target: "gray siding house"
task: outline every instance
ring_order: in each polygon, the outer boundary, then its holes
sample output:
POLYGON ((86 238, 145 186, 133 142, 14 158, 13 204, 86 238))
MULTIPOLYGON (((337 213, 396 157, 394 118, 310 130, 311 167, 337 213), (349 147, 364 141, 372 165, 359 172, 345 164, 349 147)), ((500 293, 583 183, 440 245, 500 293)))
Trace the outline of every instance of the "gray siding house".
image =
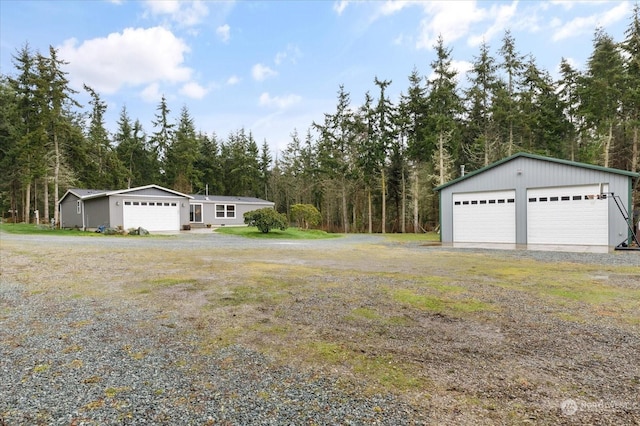
POLYGON ((192 197, 157 185, 149 185, 130 189, 114 190, 69 189, 59 201, 60 223, 61 228, 96 229, 101 226, 116 228, 120 226, 126 229, 142 227, 150 231, 177 231, 189 224, 189 202, 192 197))
POLYGON ((441 242, 446 243, 497 243, 517 245, 555 245, 616 246, 624 242, 630 242, 630 231, 615 201, 627 212, 631 212, 633 180, 640 178, 640 174, 626 171, 523 153, 519 153, 435 188, 439 192, 440 208, 441 242))
POLYGON ((183 229, 210 226, 214 227, 244 225, 244 213, 264 207, 274 208, 273 202, 251 197, 188 195, 156 185, 149 185, 130 189, 116 190, 70 189, 64 194, 59 203, 60 223, 62 228, 95 229, 101 226, 116 228, 120 226, 126 229, 142 227, 150 231, 178 231, 183 229))
POLYGON ((190 215, 189 219, 191 226, 195 228, 199 227, 210 226, 215 227, 244 225, 244 213, 266 207, 273 208, 275 203, 258 198, 246 197, 203 195, 194 195, 190 202, 190 215))

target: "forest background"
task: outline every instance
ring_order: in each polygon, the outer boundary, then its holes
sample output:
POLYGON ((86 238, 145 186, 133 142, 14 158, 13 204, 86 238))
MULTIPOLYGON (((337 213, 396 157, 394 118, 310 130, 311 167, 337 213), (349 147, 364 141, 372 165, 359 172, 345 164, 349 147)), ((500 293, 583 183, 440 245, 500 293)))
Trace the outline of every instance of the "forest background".
MULTIPOLYGON (((267 140, 256 142, 250 129, 240 128, 224 137, 199 131, 186 104, 175 114, 164 96, 157 106, 153 120, 147 128, 123 106, 114 132, 107 131, 105 120, 106 104, 95 89, 85 86, 90 102, 80 106, 69 83, 64 62, 52 46, 48 52, 33 52, 27 43, 13 55, 14 72, 0 77, 0 210, 7 219, 32 222, 38 210, 40 221, 58 220, 57 202, 68 188, 121 189, 155 183, 188 194, 210 194, 258 197, 276 202, 276 210, 289 214, 293 204, 312 204, 322 212, 322 229, 343 232, 420 232, 438 227, 438 200, 434 188, 461 175, 520 151, 636 172, 639 166, 638 133, 640 122, 640 10, 636 4, 622 40, 615 40, 599 27, 594 31, 592 52, 583 71, 562 60, 558 79, 537 65, 534 56, 521 54, 511 33, 506 30, 496 53, 485 43, 481 44, 463 87, 452 65, 451 51, 440 36, 434 47, 436 55, 428 70, 408 69, 407 88, 394 104, 386 92, 392 82, 375 76, 361 106, 354 107, 348 87, 338 86, 335 110, 326 113, 305 130, 292 129, 289 143, 282 152, 271 152, 267 140)), ((635 181, 634 206, 640 209, 640 188, 635 181)))

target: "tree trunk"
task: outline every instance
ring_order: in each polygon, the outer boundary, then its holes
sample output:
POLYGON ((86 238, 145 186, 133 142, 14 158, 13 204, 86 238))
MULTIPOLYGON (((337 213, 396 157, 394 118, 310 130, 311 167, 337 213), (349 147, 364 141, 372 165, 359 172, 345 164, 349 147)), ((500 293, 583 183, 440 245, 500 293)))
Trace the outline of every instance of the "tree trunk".
POLYGON ((30 202, 31 194, 31 182, 29 181, 27 185, 26 185, 24 201, 24 208, 23 213, 24 219, 23 219, 25 223, 30 223, 30 212, 31 206, 30 202))
POLYGON ((386 234, 386 180, 385 176, 384 165, 382 168, 381 179, 382 189, 381 187, 382 197, 382 205, 381 230, 382 234, 386 234))
POLYGON ((57 226, 59 219, 59 211, 58 207, 59 197, 59 181, 60 159, 60 154, 57 133, 54 131, 53 137, 54 141, 55 160, 54 173, 54 209, 54 221, 57 226))
POLYGON ((47 224, 48 225, 50 221, 49 210, 50 212, 49 205, 49 195, 48 182, 48 178, 49 177, 45 176, 43 184, 43 212, 42 217, 43 223, 47 224))
POLYGON ((414 204, 413 202, 414 214, 413 220, 414 226, 414 233, 418 233, 419 229, 419 184, 418 169, 417 165, 414 165, 414 185, 413 192, 414 204))
POLYGON ((401 233, 406 233, 406 220, 405 222, 406 214, 406 191, 405 174, 403 170, 401 179, 402 181, 402 196, 401 217, 401 233))
POLYGON ((368 230, 369 234, 372 234, 372 200, 371 189, 369 186, 368 191, 368 230))
POLYGON ((639 167, 640 158, 640 154, 638 144, 638 128, 637 125, 634 129, 633 134, 632 151, 631 172, 637 172, 639 167))
POLYGON ((608 135, 605 143, 604 154, 604 162, 603 166, 605 167, 609 167, 610 152, 611 152, 613 141, 613 133, 612 135, 613 123, 611 122, 610 121, 608 135))
POLYGON ((348 213, 347 208, 347 203, 346 184, 343 177, 342 182, 342 217, 344 233, 348 233, 349 231, 348 213))

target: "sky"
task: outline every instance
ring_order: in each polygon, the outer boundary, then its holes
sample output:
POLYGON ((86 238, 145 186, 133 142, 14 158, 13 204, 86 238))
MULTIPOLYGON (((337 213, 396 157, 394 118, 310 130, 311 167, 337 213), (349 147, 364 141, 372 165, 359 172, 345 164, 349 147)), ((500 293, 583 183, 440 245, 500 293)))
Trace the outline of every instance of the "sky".
POLYGON ((539 66, 556 78, 562 57, 582 71, 592 51, 594 31, 599 27, 620 42, 631 21, 634 1, 330 1, 194 1, 62 0, 48 1, 0 0, 0 74, 15 75, 12 57, 27 43, 32 50, 48 55, 49 45, 57 49, 59 57, 69 63, 64 67, 72 87, 80 92, 74 97, 90 111, 84 83, 96 91, 107 104, 106 128, 114 132, 123 105, 132 119, 139 119, 147 135, 155 131, 152 124, 161 98, 164 94, 174 122, 185 105, 199 130, 222 139, 243 128, 251 133, 259 146, 266 140, 274 157, 287 146, 295 129, 303 139, 313 122, 322 123, 325 115, 335 112, 339 87, 343 85, 354 107, 362 105, 367 90, 377 99, 376 79, 392 81, 386 92, 394 103, 408 90, 408 77, 414 69, 427 79, 435 56, 433 47, 440 34, 449 50, 461 85, 468 81, 466 76, 484 41, 496 59, 506 30, 510 31, 520 55, 531 55, 539 66))

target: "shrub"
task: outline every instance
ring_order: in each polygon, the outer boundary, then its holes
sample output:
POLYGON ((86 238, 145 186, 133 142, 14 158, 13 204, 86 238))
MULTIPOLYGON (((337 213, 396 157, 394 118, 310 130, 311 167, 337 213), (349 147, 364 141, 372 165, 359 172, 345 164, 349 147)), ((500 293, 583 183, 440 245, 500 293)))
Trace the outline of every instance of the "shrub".
POLYGON ((287 219, 285 215, 277 212, 274 208, 263 208, 256 210, 250 211, 244 214, 244 222, 249 226, 255 226, 263 233, 267 233, 272 229, 286 230, 287 226, 287 219))
POLYGON ((310 204, 295 204, 291 206, 291 213, 294 220, 298 223, 298 227, 301 228, 308 229, 310 225, 315 226, 319 224, 321 220, 321 215, 318 209, 314 206, 310 204))

